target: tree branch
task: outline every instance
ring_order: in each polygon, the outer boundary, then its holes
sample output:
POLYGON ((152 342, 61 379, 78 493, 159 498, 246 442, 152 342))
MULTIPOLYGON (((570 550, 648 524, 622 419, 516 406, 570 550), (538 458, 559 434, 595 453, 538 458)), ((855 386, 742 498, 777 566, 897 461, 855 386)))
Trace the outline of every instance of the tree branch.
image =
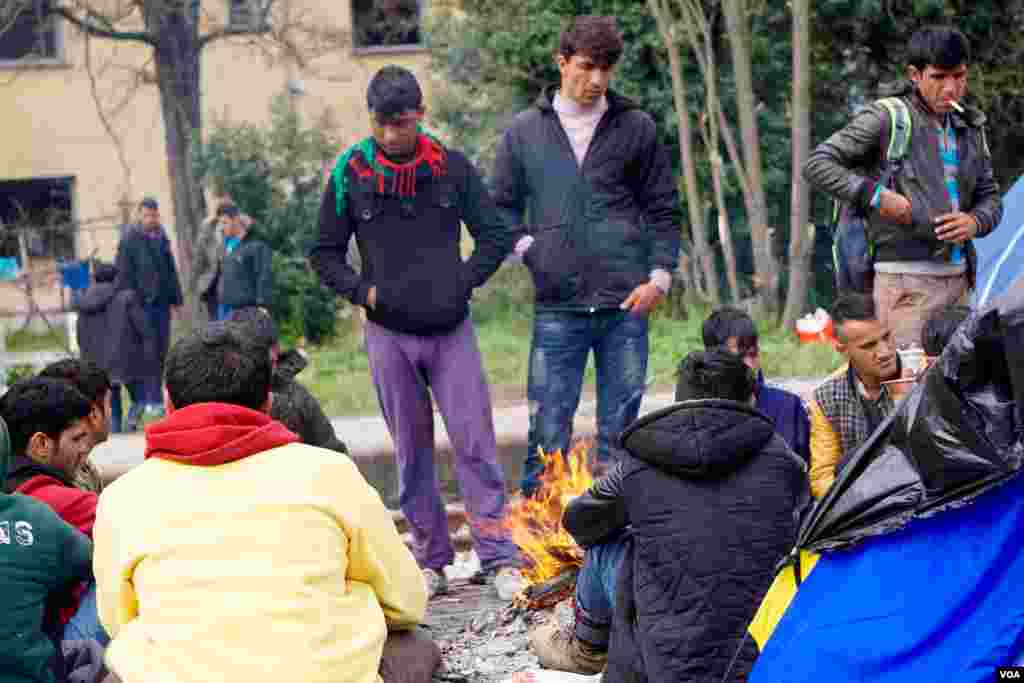
POLYGON ((261 9, 258 21, 254 26, 242 27, 226 24, 221 28, 210 32, 199 39, 199 48, 202 49, 207 45, 217 40, 233 36, 260 35, 270 33, 271 29, 269 22, 270 11, 274 3, 274 0, 263 0, 263 5, 261 9))
POLYGON ((51 10, 62 17, 67 21, 89 35, 96 37, 116 40, 140 42, 155 47, 157 41, 151 34, 144 32, 131 32, 119 31, 102 28, 90 22, 84 21, 75 15, 67 8, 62 6, 51 10))

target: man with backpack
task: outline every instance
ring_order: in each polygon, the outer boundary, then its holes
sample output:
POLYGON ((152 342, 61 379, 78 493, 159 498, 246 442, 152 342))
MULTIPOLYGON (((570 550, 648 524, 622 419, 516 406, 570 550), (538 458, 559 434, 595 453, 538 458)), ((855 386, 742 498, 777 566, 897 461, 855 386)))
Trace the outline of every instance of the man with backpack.
POLYGON ((863 108, 850 123, 815 149, 804 168, 804 177, 815 187, 831 195, 843 206, 837 235, 843 235, 851 222, 860 221, 864 234, 853 253, 837 248, 837 276, 864 256, 868 264, 864 278, 842 284, 874 295, 880 324, 890 327, 898 349, 918 345, 923 324, 932 311, 960 302, 973 283, 976 255, 970 240, 988 235, 1000 222, 1002 207, 999 185, 994 176, 984 129, 985 114, 960 102, 966 93, 971 49, 965 36, 953 27, 933 26, 920 29, 909 40, 907 56, 909 82, 893 97, 887 97, 863 108))

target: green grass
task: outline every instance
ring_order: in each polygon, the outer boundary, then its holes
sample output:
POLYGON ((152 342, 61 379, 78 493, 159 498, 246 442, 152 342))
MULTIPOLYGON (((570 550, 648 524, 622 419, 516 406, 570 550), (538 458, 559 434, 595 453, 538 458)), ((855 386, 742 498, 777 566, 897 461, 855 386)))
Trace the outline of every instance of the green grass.
MULTIPOLYGON (((532 316, 532 289, 526 269, 520 265, 506 265, 474 296, 473 317, 488 379, 496 404, 525 399, 532 316)), ((340 327, 344 332, 329 345, 310 349, 310 366, 299 376, 331 416, 373 414, 379 410, 361 340, 351 331, 352 325, 344 322, 340 327)), ((656 314, 651 325, 648 379, 651 391, 671 391, 675 384, 674 371, 679 362, 688 352, 702 348, 700 326, 708 310, 690 310, 689 320, 675 320, 656 314)), ((818 344, 800 345, 792 332, 762 326, 760 344, 765 373, 770 378, 793 377, 823 377, 839 366, 841 359, 830 346, 818 344)), ((594 370, 592 361, 587 370, 585 393, 593 392, 594 370)))
POLYGON ((26 329, 13 331, 6 335, 6 349, 10 352, 31 352, 61 350, 65 347, 67 337, 63 326, 57 326, 52 330, 47 330, 43 332, 38 332, 26 329))

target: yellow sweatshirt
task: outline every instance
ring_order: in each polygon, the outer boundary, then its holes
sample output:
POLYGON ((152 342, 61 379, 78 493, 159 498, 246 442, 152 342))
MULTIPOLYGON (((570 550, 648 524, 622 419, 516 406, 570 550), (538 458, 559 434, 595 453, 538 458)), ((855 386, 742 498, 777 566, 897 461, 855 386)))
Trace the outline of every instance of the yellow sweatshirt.
POLYGON ((126 683, 214 683, 224 681, 252 683, 370 683, 379 681, 378 666, 388 629, 409 628, 423 620, 427 599, 423 577, 413 557, 401 541, 386 507, 347 456, 294 442, 222 464, 198 466, 153 456, 111 484, 100 497, 95 528, 94 562, 100 620, 113 640, 106 654, 109 667, 126 683))

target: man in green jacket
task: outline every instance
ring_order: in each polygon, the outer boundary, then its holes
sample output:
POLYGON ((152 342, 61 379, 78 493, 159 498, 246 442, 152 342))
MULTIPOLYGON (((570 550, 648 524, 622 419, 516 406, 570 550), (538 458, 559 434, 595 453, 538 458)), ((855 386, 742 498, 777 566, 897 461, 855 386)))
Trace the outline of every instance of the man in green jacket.
POLYGON ((907 54, 909 83, 897 94, 909 113, 909 147, 903 161, 894 166, 890 183, 879 182, 887 166, 886 156, 893 138, 892 116, 882 100, 861 109, 849 124, 813 150, 803 171, 808 183, 844 202, 866 219, 868 238, 874 247, 874 294, 880 323, 891 328, 898 349, 918 345, 924 321, 934 311, 962 301, 973 282, 975 252, 970 240, 988 235, 999 223, 1002 212, 1000 189, 995 179, 984 131, 985 114, 962 103, 966 94, 971 50, 965 35, 950 26, 920 28, 910 39, 907 54))
MULTIPOLYGON (((61 644, 56 614, 49 607, 56 602, 54 598, 70 591, 76 585, 91 578, 92 544, 87 537, 63 521, 43 502, 22 494, 5 494, 0 487, 0 683, 52 683, 67 680, 68 663, 64 654, 99 647, 78 641, 61 644)), ((0 419, 0 480, 5 480, 12 455, 11 443, 6 424, 0 419)))

